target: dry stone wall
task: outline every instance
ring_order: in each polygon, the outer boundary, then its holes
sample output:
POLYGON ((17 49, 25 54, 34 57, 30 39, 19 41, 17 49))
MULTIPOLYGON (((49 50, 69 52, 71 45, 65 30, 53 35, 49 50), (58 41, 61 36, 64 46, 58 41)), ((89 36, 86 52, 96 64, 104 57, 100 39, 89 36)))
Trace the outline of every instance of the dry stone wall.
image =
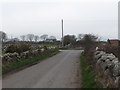
POLYGON ((34 57, 40 55, 46 54, 46 52, 51 52, 49 51, 56 49, 54 48, 50 48, 46 50, 43 48, 41 49, 31 50, 23 52, 19 54, 15 52, 13 53, 7 53, 2 56, 0 56, 2 59, 2 64, 6 64, 11 62, 18 61, 24 59, 26 59, 30 57, 34 57))
POLYGON ((96 77, 96 81, 104 88, 120 88, 120 62, 119 62, 117 57, 114 56, 116 55, 111 54, 113 53, 109 54, 108 53, 101 51, 96 51, 95 53, 96 67, 96 73, 97 73, 96 77))

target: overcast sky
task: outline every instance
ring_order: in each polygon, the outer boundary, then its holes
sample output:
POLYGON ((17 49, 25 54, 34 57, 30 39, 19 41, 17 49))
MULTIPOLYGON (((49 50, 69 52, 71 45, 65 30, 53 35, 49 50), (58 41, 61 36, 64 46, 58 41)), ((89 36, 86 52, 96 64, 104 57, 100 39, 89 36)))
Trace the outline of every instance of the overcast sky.
POLYGON ((42 34, 46 34, 56 36, 58 40, 59 39, 61 38, 61 19, 64 19, 64 35, 71 34, 77 35, 81 33, 85 34, 86 33, 91 33, 97 35, 101 37, 105 40, 109 38, 114 39, 114 38, 118 38, 118 1, 120 0, 3 0, 5 1, 1 1, 1 3, 2 9, 0 10, 2 14, 1 15, 0 22, 2 26, 0 28, 2 31, 6 32, 9 36, 18 37, 21 35, 33 33, 33 34, 41 36, 42 34), (2 23, 1 21, 2 19, 2 23))

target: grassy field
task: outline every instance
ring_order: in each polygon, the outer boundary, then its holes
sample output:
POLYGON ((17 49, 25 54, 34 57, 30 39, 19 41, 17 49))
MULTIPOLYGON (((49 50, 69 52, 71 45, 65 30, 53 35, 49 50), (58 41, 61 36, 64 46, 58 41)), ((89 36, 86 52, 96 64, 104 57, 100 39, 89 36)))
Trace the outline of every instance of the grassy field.
POLYGON ((82 80, 82 88, 97 88, 97 86, 95 80, 95 75, 92 69, 88 63, 87 63, 84 53, 82 53, 80 57, 80 62, 81 66, 80 64, 81 68, 82 80))
POLYGON ((3 75, 9 73, 9 72, 14 71, 20 70, 32 65, 39 63, 39 62, 48 58, 58 53, 60 51, 56 50, 55 51, 49 52, 50 53, 40 55, 26 59, 24 59, 14 62, 4 65, 2 65, 2 73, 3 75))

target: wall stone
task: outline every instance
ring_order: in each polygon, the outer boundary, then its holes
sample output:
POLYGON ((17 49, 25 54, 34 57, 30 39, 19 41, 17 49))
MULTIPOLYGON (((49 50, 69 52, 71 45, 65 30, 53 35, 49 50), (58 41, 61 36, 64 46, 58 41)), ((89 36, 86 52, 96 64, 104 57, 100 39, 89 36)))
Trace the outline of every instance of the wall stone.
POLYGON ((120 62, 119 62, 117 57, 114 56, 116 55, 111 54, 113 53, 109 54, 108 53, 101 51, 96 51, 95 54, 96 67, 96 71, 95 69, 97 75, 96 77, 96 81, 104 88, 120 88, 120 62))

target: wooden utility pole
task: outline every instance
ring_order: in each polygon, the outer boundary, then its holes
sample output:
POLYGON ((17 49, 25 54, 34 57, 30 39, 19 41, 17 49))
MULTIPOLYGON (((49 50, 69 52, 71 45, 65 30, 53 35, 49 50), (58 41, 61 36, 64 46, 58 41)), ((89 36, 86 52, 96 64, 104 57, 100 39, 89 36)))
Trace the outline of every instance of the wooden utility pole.
POLYGON ((64 41, 63 38, 64 40, 63 33, 63 18, 62 20, 62 48, 64 45, 64 41))

